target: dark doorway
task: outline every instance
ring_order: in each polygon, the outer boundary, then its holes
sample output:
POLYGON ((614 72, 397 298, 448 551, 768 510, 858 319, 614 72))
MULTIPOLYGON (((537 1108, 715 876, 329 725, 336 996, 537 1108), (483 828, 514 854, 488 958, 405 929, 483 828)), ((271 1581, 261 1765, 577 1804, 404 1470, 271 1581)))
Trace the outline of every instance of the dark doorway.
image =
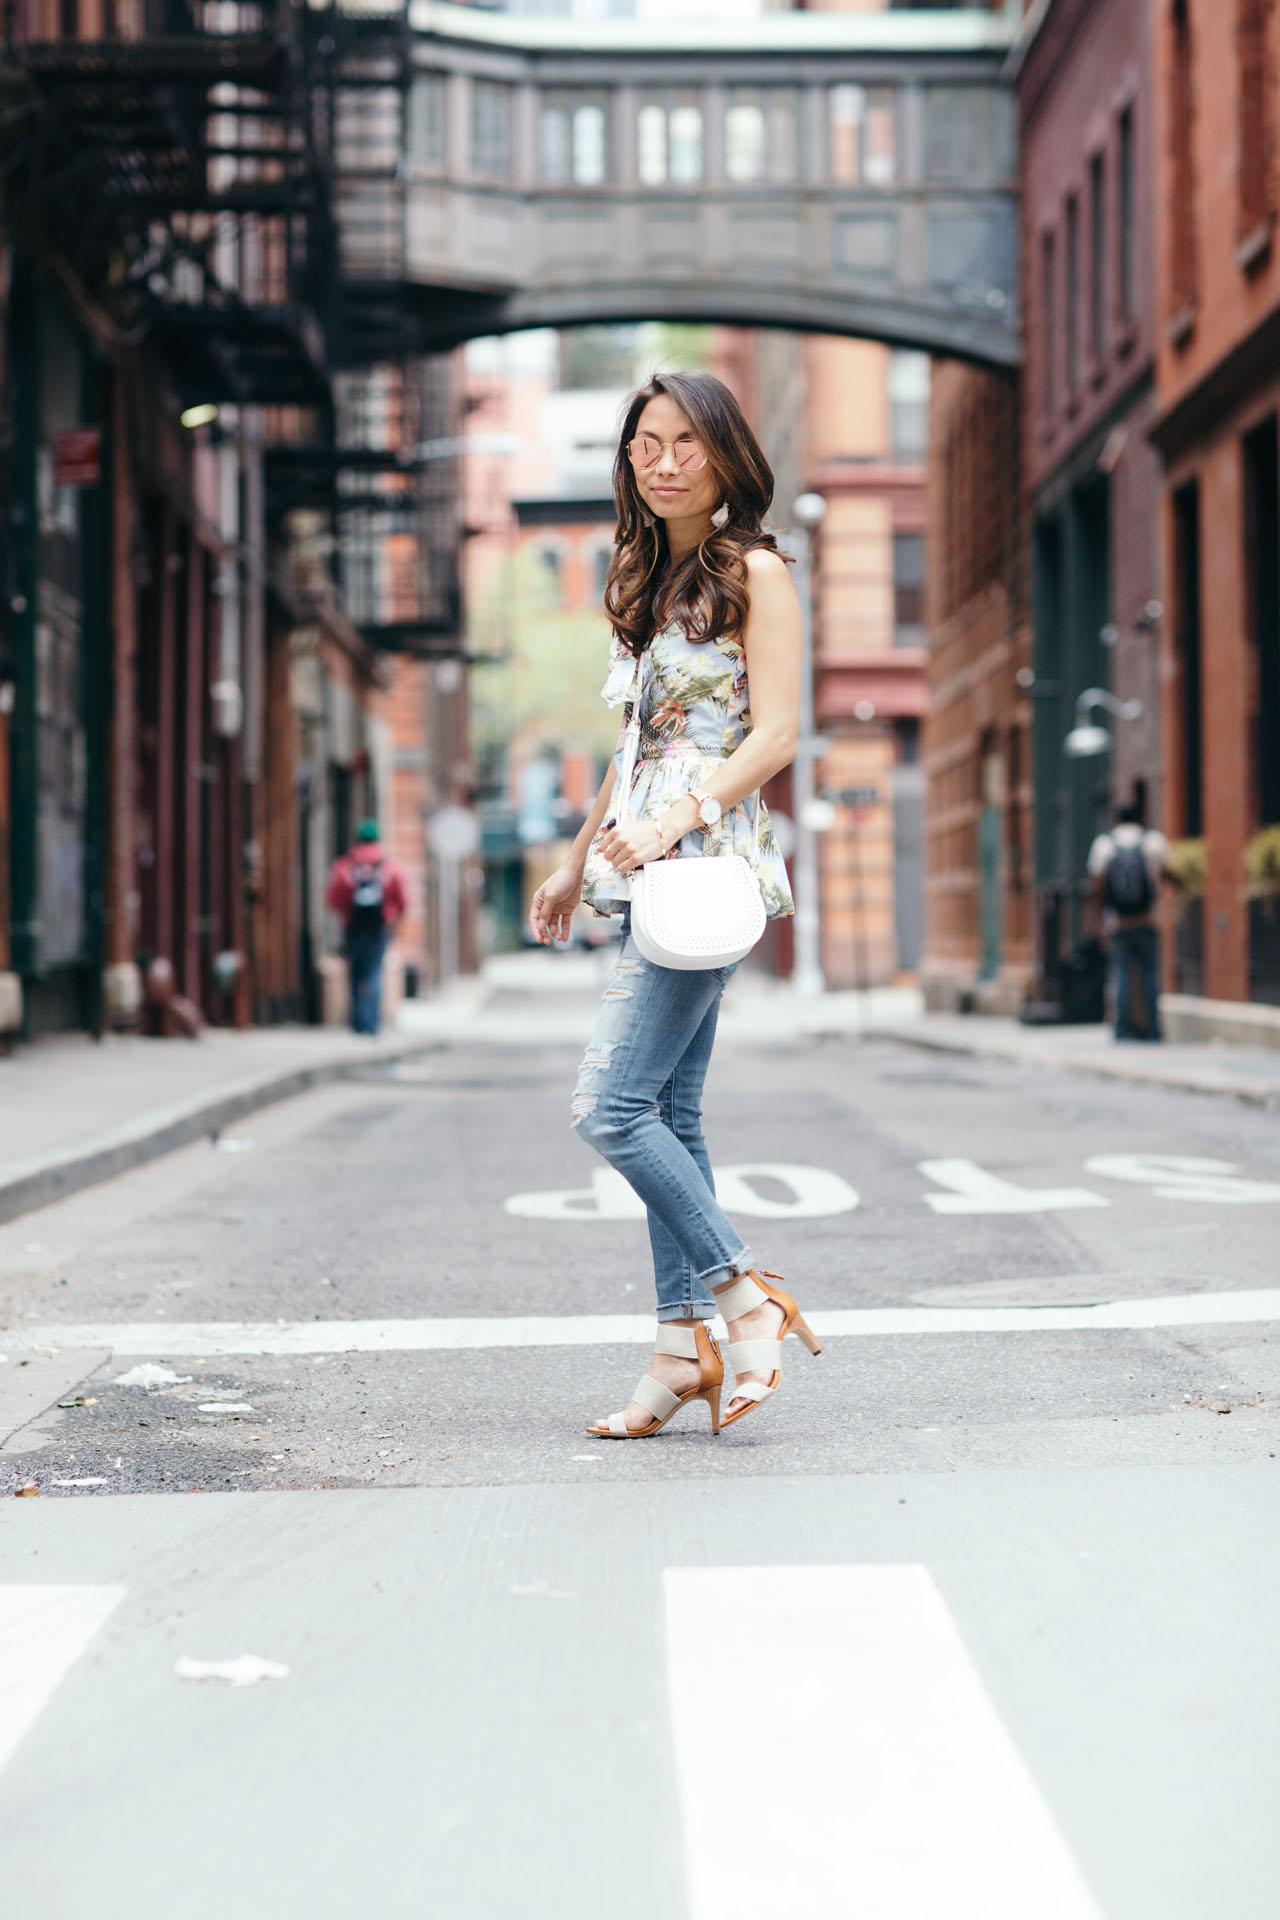
POLYGON ((1174 565, 1177 602, 1175 640, 1180 682, 1179 744, 1182 800, 1181 832, 1189 838, 1203 834, 1202 711, 1202 651, 1200 557, 1200 519, 1198 483, 1191 481, 1174 494, 1174 565))
POLYGON ((1251 748, 1259 825, 1280 824, 1280 466, 1276 415, 1272 416, 1244 437, 1245 555, 1249 630, 1256 657, 1257 699, 1251 748))

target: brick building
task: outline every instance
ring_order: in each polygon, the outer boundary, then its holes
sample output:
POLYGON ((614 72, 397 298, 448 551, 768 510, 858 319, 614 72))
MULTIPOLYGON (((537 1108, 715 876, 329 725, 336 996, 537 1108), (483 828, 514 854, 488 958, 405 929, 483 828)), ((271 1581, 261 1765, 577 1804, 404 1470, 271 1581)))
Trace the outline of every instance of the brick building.
POLYGON ((1176 934, 1174 983, 1214 999, 1280 1001, 1280 917, 1274 898, 1246 901, 1246 850, 1262 830, 1280 824, 1280 488, 1277 465, 1277 421, 1280 414, 1280 261, 1275 232, 1280 192, 1280 10, 1266 0, 1155 0, 1155 99, 1158 166, 1155 344, 1158 415, 1152 434, 1163 465, 1162 522, 1166 606, 1163 659, 1168 752, 1166 817, 1173 834, 1205 843, 1204 897, 1191 899, 1176 934))
POLYGON ((1153 161, 1151 9, 1145 0, 1053 0, 1033 17, 1018 53, 1017 90, 1021 139, 1025 337, 1022 476, 1030 522, 1036 941, 1041 994, 1050 1007, 1071 997, 1067 984, 1096 930, 1086 866, 1088 848, 1117 801, 1137 801, 1153 825, 1165 821, 1160 720, 1160 583, 1156 546, 1157 466, 1148 436, 1154 418, 1153 161), (1104 704, 1089 714, 1110 726, 1112 749, 1093 758, 1073 759, 1063 751, 1081 695, 1091 690, 1143 705, 1139 721, 1109 716, 1104 704))
POLYGON ((1020 383, 1017 378, 946 361, 935 363, 932 382, 927 516, 931 554, 927 576, 928 708, 924 735, 926 878, 926 935, 920 982, 929 1006, 1015 1013, 1031 984, 1034 960, 1030 720, 1031 703, 1021 682, 1028 677, 1030 654, 1020 485, 1020 383))

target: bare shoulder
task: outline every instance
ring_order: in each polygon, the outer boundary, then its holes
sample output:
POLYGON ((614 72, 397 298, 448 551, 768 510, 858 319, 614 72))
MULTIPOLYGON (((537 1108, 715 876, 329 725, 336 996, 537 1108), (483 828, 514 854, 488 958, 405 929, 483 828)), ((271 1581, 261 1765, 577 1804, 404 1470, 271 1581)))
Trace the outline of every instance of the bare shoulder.
POLYGON ((798 608, 795 591, 787 564, 780 555, 767 549, 758 548, 749 550, 745 557, 748 595, 752 614, 772 619, 782 615, 789 608, 798 608))
POLYGON ((790 572, 785 561, 779 553, 763 547, 750 548, 744 557, 748 578, 752 585, 777 585, 790 581, 790 572))

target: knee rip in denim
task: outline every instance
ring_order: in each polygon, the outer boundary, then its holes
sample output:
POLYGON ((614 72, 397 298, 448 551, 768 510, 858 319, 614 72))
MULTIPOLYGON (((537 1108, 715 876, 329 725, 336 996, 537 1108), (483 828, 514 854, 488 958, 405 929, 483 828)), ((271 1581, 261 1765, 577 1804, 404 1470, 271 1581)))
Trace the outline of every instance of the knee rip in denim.
POLYGON ((623 983, 628 979, 639 975, 643 970, 642 964, 637 962, 618 962, 603 995, 604 1002, 619 1002, 633 997, 633 989, 623 983))
POLYGON ((584 1056, 571 1106, 571 1125, 576 1128, 586 1118, 595 1112, 599 1096, 596 1083, 600 1075, 608 1070, 617 1042, 599 1042, 588 1047, 584 1056))

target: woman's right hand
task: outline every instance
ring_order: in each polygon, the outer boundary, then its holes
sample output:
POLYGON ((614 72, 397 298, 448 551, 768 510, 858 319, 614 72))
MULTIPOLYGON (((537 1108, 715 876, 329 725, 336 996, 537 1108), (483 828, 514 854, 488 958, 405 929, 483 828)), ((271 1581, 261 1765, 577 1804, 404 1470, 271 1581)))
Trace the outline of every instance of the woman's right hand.
POLYGON ((530 911, 530 927, 538 944, 549 944, 552 938, 564 944, 570 939, 572 913, 582 898, 583 873, 568 865, 561 865, 536 892, 530 911))

